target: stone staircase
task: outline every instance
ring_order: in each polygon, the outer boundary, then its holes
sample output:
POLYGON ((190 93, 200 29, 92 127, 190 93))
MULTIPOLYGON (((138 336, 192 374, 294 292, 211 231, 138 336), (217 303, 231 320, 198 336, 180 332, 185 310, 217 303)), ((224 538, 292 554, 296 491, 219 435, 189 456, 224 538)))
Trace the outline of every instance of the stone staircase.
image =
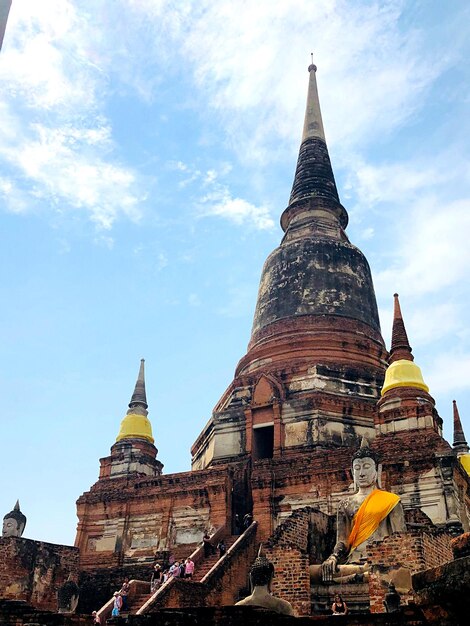
MULTIPOLYGON (((214 554, 210 555, 203 560, 197 564, 192 580, 186 580, 186 582, 201 582, 204 578, 210 571, 218 562, 220 560, 219 551, 216 549, 214 554)), ((232 536, 225 537, 224 540, 227 551, 232 546, 239 537, 239 535, 230 535, 232 536)))
MULTIPOLYGON (((223 527, 219 528, 211 538, 212 545, 216 546, 219 540, 223 538, 226 546, 226 552, 220 558, 218 550, 205 558, 203 547, 199 546, 190 556, 195 563, 195 571, 192 579, 172 578, 168 580, 137 609, 136 614, 141 615, 154 612, 163 608, 181 608, 193 606, 207 606, 221 604, 234 604, 237 598, 233 596, 233 590, 222 582, 227 573, 235 592, 246 584, 248 569, 256 555, 256 534, 257 522, 253 522, 251 526, 240 535, 226 535, 223 527)), ((136 610, 133 606, 132 613, 136 610)))
MULTIPOLYGON (((136 580, 129 580, 130 589, 128 595, 128 611, 121 611, 121 616, 126 617, 130 614, 135 614, 142 605, 151 597, 150 588, 150 584, 148 581, 136 580)), ((114 602, 114 598, 110 598, 98 611, 98 615, 104 624, 110 618, 114 602)))
MULTIPOLYGON (((196 564, 193 579, 176 578, 180 583, 189 584, 196 582, 201 582, 220 560, 219 551, 214 547, 215 552, 207 557, 203 556, 204 552, 202 547, 198 547, 191 555, 196 564), (199 558, 196 558, 196 553, 199 558)), ((128 611, 121 611, 121 617, 137 614, 146 603, 156 592, 151 593, 149 584, 142 581, 130 581, 131 588, 128 599, 128 611)), ((213 544, 217 544, 219 540, 223 537, 227 552, 239 537, 238 535, 226 536, 221 535, 213 540, 213 544)), ((113 602, 112 598, 99 610, 98 614, 106 619, 110 617, 113 602)), ((179 550, 174 552, 175 558, 180 562, 185 560, 188 555, 184 548, 180 546, 179 550)))
POLYGON ((150 591, 146 593, 144 592, 139 592, 134 595, 128 602, 128 606, 129 610, 127 613, 123 612, 121 613, 123 617, 129 614, 135 614, 144 603, 151 597, 152 593, 150 591))

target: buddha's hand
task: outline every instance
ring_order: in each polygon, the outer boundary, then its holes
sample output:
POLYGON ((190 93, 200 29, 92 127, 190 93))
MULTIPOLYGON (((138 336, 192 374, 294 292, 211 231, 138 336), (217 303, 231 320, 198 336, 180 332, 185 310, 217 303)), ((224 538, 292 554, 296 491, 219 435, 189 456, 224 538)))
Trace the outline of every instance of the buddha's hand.
POLYGON ((328 583, 333 581, 334 574, 336 573, 337 567, 337 557, 334 555, 329 556, 321 565, 322 577, 323 582, 328 583))

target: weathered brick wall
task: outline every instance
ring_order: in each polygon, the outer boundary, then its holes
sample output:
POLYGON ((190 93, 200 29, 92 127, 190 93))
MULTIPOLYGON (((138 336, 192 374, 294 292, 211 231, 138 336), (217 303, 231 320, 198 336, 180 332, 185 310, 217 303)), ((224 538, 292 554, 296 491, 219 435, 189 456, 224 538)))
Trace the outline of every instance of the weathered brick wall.
POLYGON ((297 615, 309 615, 311 610, 309 566, 310 557, 308 553, 310 532, 311 527, 327 531, 328 525, 328 517, 318 511, 314 511, 309 507, 297 510, 278 527, 273 535, 265 544, 266 557, 273 562, 275 570, 275 576, 272 583, 272 590, 273 594, 291 603, 297 615))
POLYGON ((8 537, 0 539, 0 597, 7 599, 23 600, 40 609, 57 610, 57 591, 67 580, 70 574, 77 582, 79 569, 79 558, 78 549, 70 546, 59 545, 36 541, 24 538, 8 537))
POLYGON ((452 536, 445 532, 423 532, 422 536, 423 552, 425 560, 425 569, 439 566, 453 559, 453 554, 451 542, 452 540, 452 536))
POLYGON ((99 610, 111 597, 113 592, 120 589, 125 578, 147 581, 150 581, 151 575, 151 567, 144 565, 122 568, 123 567, 97 570, 93 572, 86 571, 82 571, 78 582, 80 589, 80 597, 77 609, 78 613, 86 613, 90 614, 93 610, 99 610))
POLYGON ((405 603, 412 598, 411 585, 411 574, 426 568, 418 531, 409 533, 396 533, 380 542, 370 544, 368 550, 368 560, 370 564, 369 593, 371 613, 383 613, 385 609, 383 604, 389 581, 393 579, 403 602, 405 603))
POLYGON ((208 579, 209 589, 206 600, 207 606, 228 605, 232 605, 246 594, 240 592, 248 591, 248 586, 249 570, 256 556, 258 547, 257 536, 257 529, 249 530, 245 539, 245 536, 240 543, 233 546, 233 551, 229 551, 228 557, 217 568, 208 579))
POLYGON ((309 563, 308 554, 302 552, 297 548, 291 548, 284 546, 277 546, 272 548, 266 549, 266 556, 274 564, 275 574, 271 587, 273 595, 288 601, 292 604, 296 615, 309 615, 311 611, 310 590, 309 563))
POLYGON ((1 626, 91 626, 91 620, 89 615, 69 615, 54 613, 47 611, 42 611, 22 602, 7 600, 0 600, 0 622, 1 626))
MULTIPOLYGON (((259 536, 262 542, 272 535, 277 524, 295 510, 307 506, 314 507, 329 515, 335 515, 339 501, 352 485, 351 460, 354 448, 337 448, 328 450, 322 449, 307 451, 284 451, 282 458, 257 461, 253 464, 251 483, 254 519, 260 523, 259 536)), ((446 509, 441 474, 436 453, 447 456, 451 451, 448 443, 432 430, 414 430, 377 436, 371 443, 373 449, 378 452, 382 462, 382 488, 395 492, 402 497, 405 509, 420 508, 428 515, 434 515, 433 523, 445 523, 446 509)))
POLYGON ((309 526, 311 510, 308 506, 297 510, 278 527, 271 538, 267 541, 267 546, 288 546, 292 548, 296 548, 305 552, 308 548, 309 526))
POLYGON ((451 539, 451 546, 453 553, 454 558, 456 559, 470 556, 470 533, 468 532, 451 539))
POLYGON ((230 524, 230 476, 226 466, 198 472, 188 472, 163 476, 151 479, 136 478, 132 480, 116 479, 101 479, 86 493, 81 496, 77 502, 78 528, 75 545, 80 549, 81 570, 95 571, 99 569, 138 564, 152 559, 156 551, 169 551, 173 553, 180 548, 187 557, 195 544, 201 540, 205 530, 230 524))
POLYGON ((414 599, 411 582, 411 576, 416 573, 452 560, 451 536, 444 532, 425 530, 427 531, 412 531, 396 533, 380 542, 374 542, 368 546, 368 559, 371 569, 369 587, 371 612, 384 612, 383 601, 390 581, 393 581, 402 599, 402 605, 414 599))

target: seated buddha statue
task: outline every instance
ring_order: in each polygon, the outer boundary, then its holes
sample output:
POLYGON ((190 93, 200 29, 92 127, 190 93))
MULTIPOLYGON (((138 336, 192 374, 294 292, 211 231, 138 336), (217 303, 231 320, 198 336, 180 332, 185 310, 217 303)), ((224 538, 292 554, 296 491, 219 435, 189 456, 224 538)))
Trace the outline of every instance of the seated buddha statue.
POLYGON ((57 590, 58 612, 68 614, 75 613, 78 605, 80 590, 76 582, 73 580, 72 575, 69 575, 68 580, 57 590))
POLYGON ((260 546, 258 556, 255 560, 250 570, 250 577, 251 585, 253 590, 251 595, 236 603, 236 606, 255 606, 267 609, 281 614, 290 615, 295 615, 292 606, 288 601, 276 597, 271 594, 270 586, 274 575, 274 566, 262 553, 262 546, 260 546))
POLYGON ((337 513, 337 531, 336 544, 332 553, 322 564, 309 566, 312 583, 338 583, 362 581, 368 579, 367 556, 367 542, 380 540, 393 533, 405 530, 404 511, 398 495, 379 489, 378 470, 378 457, 369 447, 364 438, 360 448, 353 456, 352 468, 355 490, 354 494, 340 501, 337 513))

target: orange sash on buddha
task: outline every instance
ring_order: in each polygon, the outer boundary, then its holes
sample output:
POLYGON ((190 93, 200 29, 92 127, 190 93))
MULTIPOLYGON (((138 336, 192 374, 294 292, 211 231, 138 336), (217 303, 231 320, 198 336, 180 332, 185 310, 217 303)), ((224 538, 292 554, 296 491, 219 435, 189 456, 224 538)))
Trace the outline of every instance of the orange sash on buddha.
POLYGON ((353 519, 353 526, 348 539, 348 549, 350 553, 358 546, 368 539, 377 529, 381 521, 387 517, 400 500, 399 496, 390 492, 374 489, 363 502, 355 515, 353 519))

